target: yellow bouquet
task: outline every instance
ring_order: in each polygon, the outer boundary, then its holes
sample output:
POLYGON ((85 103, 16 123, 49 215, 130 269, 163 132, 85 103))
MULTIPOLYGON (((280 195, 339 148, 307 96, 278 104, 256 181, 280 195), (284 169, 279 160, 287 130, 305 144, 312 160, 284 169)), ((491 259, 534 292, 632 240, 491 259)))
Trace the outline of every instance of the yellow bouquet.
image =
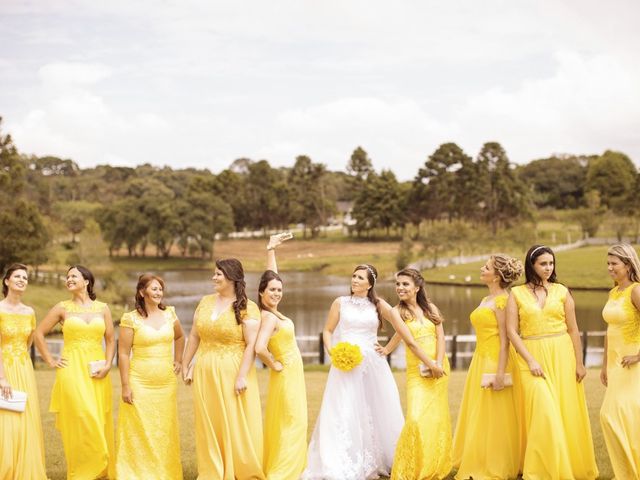
POLYGON ((331 360, 333 365, 337 368, 343 371, 350 371, 361 363, 363 359, 363 356, 359 346, 346 342, 339 342, 330 349, 331 360))

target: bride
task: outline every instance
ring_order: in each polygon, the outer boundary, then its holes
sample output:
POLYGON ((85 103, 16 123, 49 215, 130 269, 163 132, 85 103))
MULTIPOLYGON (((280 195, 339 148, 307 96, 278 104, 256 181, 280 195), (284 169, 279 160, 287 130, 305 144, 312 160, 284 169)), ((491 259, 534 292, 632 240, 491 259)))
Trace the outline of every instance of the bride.
POLYGON ((309 447, 307 468, 301 477, 306 480, 354 480, 375 479, 382 475, 388 476, 391 469, 396 443, 404 423, 398 390, 389 366, 385 359, 376 352, 377 332, 383 317, 389 319, 410 348, 420 357, 428 358, 419 348, 399 317, 395 318, 391 308, 384 300, 378 298, 374 289, 378 271, 373 266, 366 264, 356 266, 351 279, 351 295, 337 298, 332 304, 323 333, 324 345, 328 348, 338 342, 345 341, 359 346, 363 356, 362 363, 347 373, 331 366, 321 406, 309 447))

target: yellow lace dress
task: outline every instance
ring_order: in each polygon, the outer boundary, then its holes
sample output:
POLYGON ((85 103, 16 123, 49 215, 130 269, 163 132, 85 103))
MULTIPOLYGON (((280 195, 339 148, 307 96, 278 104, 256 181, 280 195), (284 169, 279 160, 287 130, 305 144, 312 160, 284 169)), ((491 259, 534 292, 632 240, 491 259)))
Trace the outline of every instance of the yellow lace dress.
MULTIPOLYGON (((500 348, 500 340, 498 326, 494 308, 504 310, 506 306, 507 293, 494 297, 493 303, 485 298, 469 317, 475 330, 477 339, 476 348, 467 375, 453 442, 453 466, 458 469, 455 479, 494 480, 516 478, 520 468, 521 458, 520 433, 517 416, 517 406, 512 387, 506 387, 500 391, 481 388, 482 374, 497 372, 500 348)), ((512 375, 515 358, 510 357, 505 372, 512 375)))
POLYGON ((117 478, 131 480, 182 480, 182 472, 177 414, 177 389, 176 376, 173 371, 174 324, 179 321, 173 307, 167 307, 164 313, 165 323, 157 329, 147 324, 136 310, 123 314, 119 328, 131 328, 134 332, 131 362, 129 372, 129 380, 133 395, 133 405, 120 401, 118 424, 118 439, 116 468, 117 478))
POLYGON ((20 413, 0 409, 0 480, 46 480, 44 448, 37 387, 33 369, 27 346, 28 339, 35 327, 35 316, 31 314, 0 312, 0 344, 5 376, 12 389, 27 393, 26 411, 20 413))
POLYGON ((104 379, 92 378, 89 373, 88 362, 98 360, 105 360, 105 355, 102 345, 105 329, 103 312, 107 304, 95 301, 88 307, 82 307, 72 301, 63 301, 60 305, 65 311, 65 320, 62 328, 64 343, 62 355, 68 362, 67 366, 56 370, 56 378, 53 388, 49 410, 56 414, 56 426, 61 433, 67 466, 67 479, 90 480, 103 477, 115 478, 114 429, 112 410, 112 385, 109 373, 104 379))
POLYGON ((566 326, 564 304, 568 291, 562 284, 550 284, 544 306, 540 307, 533 293, 524 285, 512 288, 512 293, 518 306, 520 334, 528 351, 542 367, 545 378, 532 376, 526 362, 518 355, 517 362, 524 400, 523 420, 526 432, 526 441, 523 472, 523 479, 563 480, 567 479, 588 480, 597 478, 598 474, 583 384, 576 381, 576 363, 573 345, 566 326))
POLYGON ((600 413, 600 420, 607 448, 615 476, 619 480, 640 478, 640 364, 636 363, 629 368, 622 367, 621 361, 624 356, 637 355, 640 349, 640 313, 631 300, 632 289, 640 287, 640 283, 635 283, 621 291, 616 287, 610 291, 609 298, 603 310, 603 317, 607 324, 607 365, 608 385, 600 413))
MULTIPOLYGON (((195 324, 200 340, 193 377, 196 449, 199 480, 265 479, 262 468, 263 458, 263 435, 261 405, 255 366, 252 365, 247 376, 247 390, 241 395, 235 394, 235 383, 245 347, 241 326, 237 324, 232 306, 212 319, 217 294, 205 296, 198 305, 195 315, 195 324)), ((255 302, 249 301, 243 318, 260 320, 260 311, 255 302)))
MULTIPOLYGON (((452 439, 450 414, 448 400, 448 389, 450 369, 448 360, 445 355, 444 364, 446 375, 438 379, 421 377, 419 369, 420 360, 407 347, 406 352, 407 401, 406 419, 396 447, 391 476, 392 480, 435 479, 444 479, 450 472, 452 467, 451 456, 451 447, 452 439)), ((436 359, 436 326, 424 317, 422 320, 412 319, 406 323, 412 335, 420 346, 430 358, 436 359)))
POLYGON ((268 480, 294 480, 299 478, 306 466, 307 444, 307 400, 302 358, 296 342, 294 324, 290 319, 279 320, 280 329, 269 339, 268 348, 277 361, 282 363, 284 369, 280 372, 271 371, 265 416, 264 453, 264 471, 268 480))

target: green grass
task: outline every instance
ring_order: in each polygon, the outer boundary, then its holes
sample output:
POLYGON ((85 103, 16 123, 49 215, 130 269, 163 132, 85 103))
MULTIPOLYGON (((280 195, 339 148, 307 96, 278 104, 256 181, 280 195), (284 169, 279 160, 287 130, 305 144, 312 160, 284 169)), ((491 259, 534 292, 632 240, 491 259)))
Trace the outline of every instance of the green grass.
MULTIPOLYGON (((608 289, 612 288, 612 282, 607 272, 606 260, 608 246, 590 246, 567 251, 558 252, 556 256, 558 280, 571 288, 585 288, 608 289)), ((423 273, 428 282, 440 282, 458 284, 479 284, 479 271, 484 261, 459 265, 455 265, 434 269, 425 270, 423 273), (464 281, 466 276, 471 276, 471 282, 464 281), (451 279, 452 274, 455 278, 451 279)), ((516 255, 522 259, 525 252, 516 255)))
MULTIPOLYGON (((37 369, 36 374, 39 390, 45 442, 47 472, 51 480, 61 480, 65 478, 65 466, 63 450, 59 432, 55 428, 53 415, 47 412, 55 373, 48 369, 37 369)), ((598 418, 598 414, 604 394, 604 388, 599 381, 599 372, 591 369, 585 380, 585 387, 597 461, 600 471, 600 479, 609 479, 613 476, 598 418)), ((185 480, 195 479, 197 475, 196 467, 193 406, 190 388, 179 382, 178 395, 178 406, 181 442, 182 462, 185 480)), ((308 438, 310 437, 320 406, 327 377, 326 368, 321 369, 313 368, 305 372, 307 392, 309 421, 308 438)), ((449 391, 450 409, 452 416, 452 425, 455 425, 466 375, 465 371, 455 371, 451 374, 449 391)), ((394 376, 399 387, 403 409, 406 409, 405 372, 394 372, 394 376)), ((111 374, 114 385, 114 411, 117 418, 120 389, 119 373, 114 369, 111 374)), ((268 378, 268 370, 259 370, 258 375, 263 405, 266 401, 268 378)))

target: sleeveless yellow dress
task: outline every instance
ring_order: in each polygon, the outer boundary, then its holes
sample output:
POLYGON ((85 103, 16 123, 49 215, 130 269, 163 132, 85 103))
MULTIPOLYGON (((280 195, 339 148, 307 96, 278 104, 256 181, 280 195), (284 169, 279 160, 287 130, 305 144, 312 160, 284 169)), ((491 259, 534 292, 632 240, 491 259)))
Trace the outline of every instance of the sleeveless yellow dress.
MULTIPOLYGON (((446 375, 438 379, 421 377, 419 369, 420 360, 407 347, 406 352, 407 401, 406 419, 396 447, 391 475, 391 480, 434 479, 444 479, 450 472, 452 467, 451 456, 451 447, 452 439, 450 414, 448 400, 448 389, 450 369, 448 359, 445 355, 444 366, 446 375)), ((436 326, 425 317, 422 321, 411 319, 406 324, 415 340, 430 358, 436 359, 436 326)))
POLYGON ((278 321, 280 326, 278 331, 269 339, 268 348, 276 360, 282 363, 284 369, 280 372, 271 371, 265 416, 264 453, 264 471, 268 480, 293 480, 298 479, 306 467, 307 445, 307 411, 306 390, 302 358, 296 342, 294 324, 290 319, 278 321))
POLYGON ((158 329, 146 324, 143 317, 135 310, 124 314, 120 323, 120 328, 131 328, 134 332, 131 362, 129 372, 129 380, 133 395, 133 405, 120 401, 116 471, 118 479, 138 480, 182 480, 182 472, 178 423, 177 418, 177 389, 176 376, 173 371, 174 323, 178 321, 174 308, 169 305, 164 312, 165 323, 158 329))
POLYGON ((103 380, 90 377, 88 363, 97 360, 105 360, 105 355, 102 345, 105 329, 103 312, 107 304, 95 300, 90 307, 82 307, 72 301, 65 301, 59 304, 65 311, 65 319, 62 329, 64 342, 62 356, 68 362, 67 367, 56 369, 56 379, 53 387, 49 411, 56 414, 56 426, 61 434, 67 466, 67 480, 90 480, 102 477, 115 478, 114 428, 112 410, 112 385, 109 373, 103 380))
POLYGON ((0 334, 2 358, 6 378, 13 390, 24 391, 27 395, 26 410, 19 413, 0 409, 0 480, 46 480, 44 448, 37 387, 32 364, 28 351, 27 342, 35 327, 35 316, 31 314, 0 312, 0 334))
POLYGON ((526 440, 523 474, 523 479, 557 480, 574 479, 579 480, 596 479, 598 475, 583 383, 578 383, 575 378, 576 364, 573 345, 566 326, 564 305, 568 290, 562 284, 550 284, 544 307, 539 306, 535 297, 525 284, 511 289, 519 311, 520 334, 527 349, 541 366, 546 378, 532 376, 526 362, 518 355, 517 367, 520 372, 524 402, 523 421, 525 426, 526 440))
MULTIPOLYGON (((467 375, 453 443, 453 466, 458 469, 455 479, 465 480, 471 477, 475 480, 502 479, 517 478, 521 462, 521 444, 520 431, 517 416, 517 406, 513 388, 507 387, 500 391, 495 391, 490 388, 481 388, 482 374, 497 372, 500 348, 500 340, 496 314, 487 303, 487 298, 482 303, 469 315, 477 337, 476 348, 467 375)), ((494 297, 495 308, 502 310, 506 307, 507 293, 494 297)), ((514 358, 510 355, 505 372, 513 375, 514 358)))
POLYGON ((616 287, 610 291, 609 298, 603 310, 603 318, 608 323, 607 334, 608 349, 607 362, 608 385, 600 413, 600 421, 614 473, 618 480, 640 478, 640 363, 627 368, 621 366, 621 361, 624 356, 637 355, 640 349, 640 313, 631 300, 631 293, 634 287, 639 287, 640 283, 635 283, 621 291, 616 287))
MULTIPOLYGON (((230 480, 265 479, 262 468, 263 458, 263 433, 260 397, 255 366, 252 365, 247 376, 247 390, 241 395, 235 394, 235 383, 245 347, 241 326, 237 324, 232 305, 216 318, 211 318, 218 294, 203 297, 196 310, 195 323, 200 340, 193 376, 196 448, 198 471, 198 480, 230 480)), ((260 310, 254 302, 249 301, 243 318, 260 320, 260 310)))

